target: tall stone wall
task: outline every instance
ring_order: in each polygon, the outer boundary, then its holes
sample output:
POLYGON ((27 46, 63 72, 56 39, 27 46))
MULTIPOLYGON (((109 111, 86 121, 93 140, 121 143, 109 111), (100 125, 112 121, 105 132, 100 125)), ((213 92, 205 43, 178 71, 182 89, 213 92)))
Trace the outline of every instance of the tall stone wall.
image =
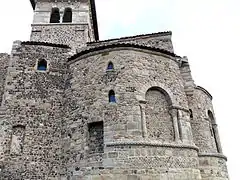
POLYGON ((211 95, 204 89, 201 87, 195 87, 193 94, 188 96, 189 106, 192 112, 191 124, 193 131, 194 142, 199 148, 199 167, 201 174, 203 180, 224 180, 228 179, 228 174, 226 164, 226 157, 222 154, 222 150, 219 136, 216 121, 214 118, 214 114, 211 95), (213 112, 213 117, 209 117, 209 112, 213 112))
POLYGON ((69 49, 65 48, 55 47, 50 44, 41 45, 32 43, 32 46, 26 43, 16 42, 12 51, 11 66, 8 67, 8 73, 5 90, 4 99, 5 116, 0 118, 4 121, 5 135, 2 142, 4 150, 3 166, 1 173, 1 179, 44 179, 49 178, 55 179, 60 176, 61 158, 61 125, 63 113, 63 98, 65 86, 66 60, 68 55, 69 49), (41 71, 37 69, 38 61, 45 58, 48 66, 46 71, 41 71))
POLYGON ((7 73, 7 68, 9 63, 10 55, 9 55, 5 53, 0 53, 0 65, 1 63, 0 72, 0 103, 2 102, 2 98, 4 90, 6 77, 7 73))
POLYGON ((69 24, 71 25, 63 24, 46 24, 48 25, 33 24, 32 26, 31 41, 47 42, 52 43, 63 44, 68 45, 74 49, 78 49, 83 47, 86 46, 86 42, 90 41, 90 37, 88 33, 89 29, 89 28, 88 24, 69 24))
POLYGON ((64 179, 89 178, 103 179, 107 178, 112 179, 122 179, 157 178, 194 179, 200 179, 200 173, 198 169, 198 163, 197 148, 193 143, 187 101, 181 76, 178 62, 172 57, 157 53, 151 52, 151 56, 149 56, 149 51, 132 48, 114 49, 107 49, 101 52, 96 52, 78 58, 69 62, 70 70, 70 74, 68 82, 68 88, 65 92, 66 99, 65 104, 66 114, 64 122, 63 142, 64 146, 64 165, 66 168, 64 179), (104 144, 104 151, 96 153, 89 153, 89 137, 92 133, 89 129, 89 124, 95 122, 103 122, 104 144), (175 125, 167 136, 170 138, 162 138, 163 134, 158 134, 159 138, 152 138, 151 134, 163 128, 169 128, 171 123, 175 125), (152 88, 165 90, 164 92, 170 99, 166 100, 164 95, 158 91, 154 94, 154 98, 149 98, 148 90, 152 88), (156 97, 164 103, 163 107, 152 104, 147 108, 148 104, 156 97), (158 110, 165 113, 157 113, 153 114, 154 118, 147 115, 147 111, 154 107, 158 110), (114 89, 116 102, 109 102, 109 91, 114 89), (147 120, 163 122, 154 124, 154 128, 146 125, 147 120), (113 63, 115 69, 107 70, 107 66, 110 61, 113 63))
POLYGON ((211 131, 212 127, 212 123, 207 114, 208 110, 210 110, 214 113, 211 98, 205 92, 200 89, 195 88, 194 93, 194 95, 190 96, 188 96, 189 102, 189 107, 192 111, 192 115, 193 117, 191 122, 193 130, 194 140, 195 143, 199 148, 200 153, 217 153, 217 150, 215 141, 211 131))

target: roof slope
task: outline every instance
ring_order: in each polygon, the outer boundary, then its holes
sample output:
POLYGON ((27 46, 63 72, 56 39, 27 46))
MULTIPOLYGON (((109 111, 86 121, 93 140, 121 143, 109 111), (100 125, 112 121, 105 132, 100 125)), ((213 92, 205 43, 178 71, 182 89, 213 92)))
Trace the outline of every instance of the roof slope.
POLYGON ((128 43, 114 43, 112 44, 103 44, 99 46, 90 47, 86 49, 84 49, 80 51, 79 52, 68 59, 69 62, 79 57, 88 53, 94 52, 97 51, 111 48, 128 47, 137 48, 145 50, 149 50, 162 53, 173 57, 180 57, 178 56, 172 52, 168 51, 167 50, 154 47, 144 45, 128 43))

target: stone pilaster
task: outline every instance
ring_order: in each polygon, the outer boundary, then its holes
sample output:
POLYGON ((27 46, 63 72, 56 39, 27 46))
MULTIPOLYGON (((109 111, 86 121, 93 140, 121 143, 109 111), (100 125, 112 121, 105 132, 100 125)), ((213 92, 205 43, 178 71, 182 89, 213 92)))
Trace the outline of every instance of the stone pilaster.
POLYGON ((212 124, 213 131, 215 140, 216 141, 216 145, 218 152, 222 154, 223 153, 222 150, 220 139, 219 133, 218 130, 217 124, 212 124))
POLYGON ((172 117, 174 128, 174 134, 175 140, 176 142, 180 141, 180 133, 179 129, 178 114, 178 110, 176 109, 171 109, 170 112, 172 117))
POLYGON ((140 105, 139 104, 141 113, 141 119, 142 131, 142 135, 145 139, 147 137, 147 133, 146 120, 145 113, 146 101, 143 100, 139 101, 140 105))

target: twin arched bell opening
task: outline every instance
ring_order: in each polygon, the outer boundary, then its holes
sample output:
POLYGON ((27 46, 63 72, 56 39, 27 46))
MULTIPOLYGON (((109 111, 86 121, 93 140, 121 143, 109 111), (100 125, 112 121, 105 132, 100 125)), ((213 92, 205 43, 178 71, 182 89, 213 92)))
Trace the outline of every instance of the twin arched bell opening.
MULTIPOLYGON (((61 19, 59 8, 52 8, 51 16, 50 19, 50 23, 60 23, 60 19, 61 19)), ((72 9, 70 8, 65 8, 62 21, 64 23, 71 23, 72 21, 72 9)))

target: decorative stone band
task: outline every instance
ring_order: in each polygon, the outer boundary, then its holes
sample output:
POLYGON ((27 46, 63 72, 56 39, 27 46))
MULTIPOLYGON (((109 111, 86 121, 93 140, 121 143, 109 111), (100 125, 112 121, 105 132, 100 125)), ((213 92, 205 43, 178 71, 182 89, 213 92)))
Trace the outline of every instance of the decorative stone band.
POLYGON ((175 109, 184 111, 188 113, 189 113, 189 110, 183 107, 177 106, 171 106, 170 109, 175 109))
POLYGON ((162 147, 177 148, 188 149, 192 149, 198 151, 199 151, 199 148, 197 146, 193 145, 176 144, 166 143, 155 142, 143 141, 120 141, 118 142, 112 142, 106 143, 107 148, 108 147, 115 146, 127 146, 131 145, 136 146, 147 146, 162 147))
POLYGON ((32 28, 34 26, 64 26, 65 25, 70 26, 74 26, 78 25, 83 26, 88 26, 88 24, 86 23, 34 23, 36 24, 31 24, 32 28))
POLYGON ((212 157, 221 158, 227 161, 227 157, 222 154, 218 153, 199 153, 199 157, 212 157))

